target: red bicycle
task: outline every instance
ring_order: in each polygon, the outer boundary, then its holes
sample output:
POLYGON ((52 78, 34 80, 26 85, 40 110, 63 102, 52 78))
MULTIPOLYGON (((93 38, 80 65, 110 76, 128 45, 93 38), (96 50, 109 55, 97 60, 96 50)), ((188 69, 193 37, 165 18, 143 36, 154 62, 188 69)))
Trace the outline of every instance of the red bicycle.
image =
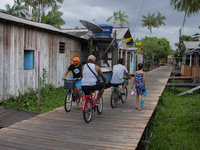
POLYGON ((83 108, 82 106, 83 115, 85 122, 88 123, 91 121, 92 117, 93 111, 95 112, 97 109, 98 114, 101 114, 103 110, 103 97, 100 98, 100 104, 96 104, 98 96, 99 96, 98 91, 98 90, 93 94, 81 96, 86 98, 84 99, 83 104, 83 108))

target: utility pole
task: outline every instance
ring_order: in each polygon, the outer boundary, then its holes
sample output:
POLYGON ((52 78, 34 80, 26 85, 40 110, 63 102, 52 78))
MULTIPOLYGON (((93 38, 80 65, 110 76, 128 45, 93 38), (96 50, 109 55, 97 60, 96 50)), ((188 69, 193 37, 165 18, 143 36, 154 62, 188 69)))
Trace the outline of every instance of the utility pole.
POLYGON ((181 46, 181 29, 183 28, 180 28, 179 33, 179 45, 178 50, 179 48, 179 52, 180 54, 181 46))

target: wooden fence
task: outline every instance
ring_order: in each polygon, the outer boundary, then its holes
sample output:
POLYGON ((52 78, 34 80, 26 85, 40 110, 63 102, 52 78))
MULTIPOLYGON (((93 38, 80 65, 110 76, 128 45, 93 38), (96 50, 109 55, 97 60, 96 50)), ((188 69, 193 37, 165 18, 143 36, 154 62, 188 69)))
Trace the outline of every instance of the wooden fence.
POLYGON ((193 66, 194 67, 183 65, 181 65, 181 74, 185 76, 192 76, 194 78, 200 78, 200 66, 195 67, 193 66))

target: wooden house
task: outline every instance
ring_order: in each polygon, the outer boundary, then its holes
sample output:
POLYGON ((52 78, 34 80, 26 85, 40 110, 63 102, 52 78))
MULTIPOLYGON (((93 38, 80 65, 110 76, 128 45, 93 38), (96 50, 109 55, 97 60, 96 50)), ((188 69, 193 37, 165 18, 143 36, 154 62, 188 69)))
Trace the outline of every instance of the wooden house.
POLYGON ((4 13, 0 12, 0 100, 4 98, 7 94, 18 95, 18 90, 22 93, 30 87, 36 89, 38 88, 38 73, 41 78, 43 74, 43 69, 47 70, 47 78, 45 79, 46 83, 51 83, 56 86, 63 85, 62 77, 64 73, 70 64, 70 60, 75 56, 80 57, 81 47, 81 41, 84 41, 84 39, 65 33, 65 32, 50 25, 36 22, 24 19, 4 13), (40 71, 38 71, 38 66, 40 66, 40 71))
POLYGON ((102 36, 95 35, 86 29, 65 29, 64 31, 69 34, 88 40, 88 42, 82 42, 83 47, 82 45, 81 53, 81 57, 82 63, 86 63, 87 59, 87 56, 91 54, 90 49, 91 45, 90 44, 92 40, 92 42, 93 47, 92 54, 96 56, 97 60, 96 64, 98 64, 101 68, 104 73, 104 76, 108 71, 109 73, 109 77, 107 77, 109 83, 110 79, 113 65, 117 64, 118 59, 122 57, 125 61, 124 60, 124 64, 130 72, 131 71, 134 70, 129 68, 133 67, 134 59, 134 53, 137 49, 138 48, 128 50, 128 45, 133 45, 133 41, 132 38, 129 42, 125 42, 127 38, 131 38, 131 35, 129 28, 125 27, 127 28, 114 28, 112 29, 112 33, 110 38, 100 37, 102 36))
POLYGON ((181 69, 181 74, 187 76, 192 76, 194 78, 200 78, 200 41, 184 41, 181 49, 181 52, 183 52, 182 62, 181 69))

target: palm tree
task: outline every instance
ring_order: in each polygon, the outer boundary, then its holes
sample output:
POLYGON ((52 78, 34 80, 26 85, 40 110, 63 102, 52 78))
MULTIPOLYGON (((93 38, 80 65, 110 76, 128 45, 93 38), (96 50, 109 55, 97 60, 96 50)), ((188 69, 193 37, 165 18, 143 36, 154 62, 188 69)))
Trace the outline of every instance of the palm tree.
POLYGON ((17 16, 24 18, 27 18, 28 13, 26 9, 26 6, 22 4, 22 0, 15 0, 14 3, 14 5, 17 16))
POLYGON ((113 18, 114 18, 113 22, 114 24, 118 21, 118 17, 116 16, 118 16, 118 12, 113 12, 113 16, 110 17, 105 21, 108 22, 113 18))
POLYGON ((118 13, 118 23, 122 28, 124 25, 124 21, 128 26, 129 24, 129 22, 124 18, 128 18, 127 14, 126 16, 124 11, 122 14, 121 9, 118 13))
POLYGON ((60 29, 63 24, 64 26, 65 22, 61 17, 63 14, 63 12, 58 11, 59 7, 57 6, 58 7, 54 7, 51 11, 50 10, 46 16, 44 12, 43 13, 42 18, 42 22, 45 23, 49 24, 60 29))
POLYGON ((22 0, 14 0, 14 5, 12 7, 8 4, 5 5, 6 10, 0 9, 0 11, 11 14, 17 16, 24 18, 27 18, 27 13, 25 5, 22 4, 22 0))
POLYGON ((149 13, 148 12, 148 17, 147 17, 143 15, 142 16, 143 18, 142 23, 143 21, 142 25, 141 23, 142 27, 146 27, 147 25, 147 29, 151 30, 150 31, 150 34, 152 34, 152 27, 156 27, 156 18, 154 12, 152 15, 149 13))
POLYGON ((12 8, 9 4, 5 4, 5 6, 6 10, 0 9, 1 12, 4 12, 9 14, 14 15, 16 16, 15 5, 12 6, 12 8))
POLYGON ((118 12, 114 12, 113 14, 114 15, 110 17, 105 21, 109 22, 113 17, 114 19, 113 23, 116 24, 114 23, 118 23, 120 27, 123 27, 124 25, 124 21, 128 26, 129 24, 129 22, 124 18, 128 18, 127 14, 126 16, 124 11, 123 14, 120 9, 118 12))
MULTIPOLYGON (((162 21, 167 19, 165 18, 167 17, 163 16, 162 15, 159 11, 158 14, 156 18, 156 25, 157 29, 160 27, 158 26, 165 25, 167 25, 162 21)), ((158 31, 159 30, 157 30, 157 31, 158 31)))
POLYGON ((27 18, 30 19, 31 19, 31 13, 32 15, 31 11, 32 13, 31 9, 33 6, 33 2, 35 1, 31 0, 22 0, 22 2, 24 2, 25 7, 26 5, 27 14, 28 12, 27 18))
POLYGON ((171 0, 170 3, 172 5, 174 5, 174 9, 178 11, 182 11, 187 12, 188 16, 188 17, 192 14, 198 13, 200 9, 200 1, 198 0, 171 0))

